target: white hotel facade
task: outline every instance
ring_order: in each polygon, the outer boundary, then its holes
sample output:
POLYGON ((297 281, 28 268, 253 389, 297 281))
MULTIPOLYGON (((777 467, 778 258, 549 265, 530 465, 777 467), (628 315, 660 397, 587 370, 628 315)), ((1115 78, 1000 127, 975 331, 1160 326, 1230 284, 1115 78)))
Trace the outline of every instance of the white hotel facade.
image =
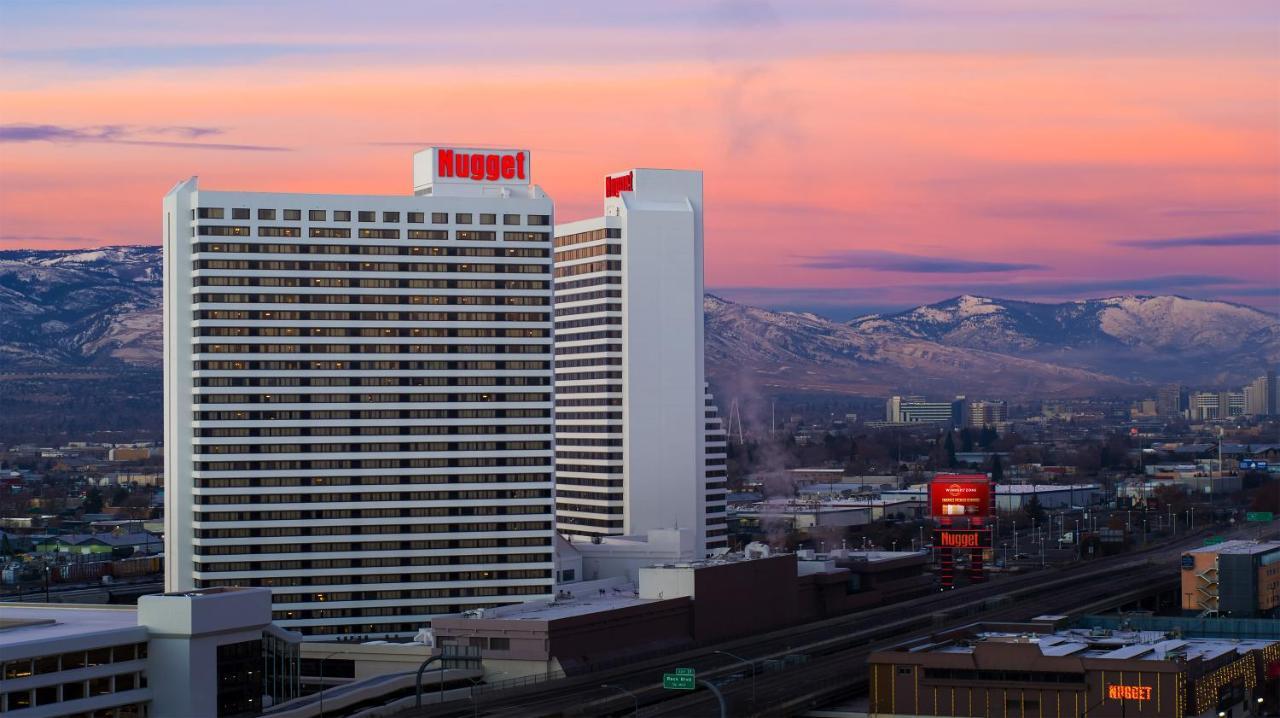
POLYGON ((652 529, 688 528, 694 530, 695 558, 726 545, 726 442, 722 424, 705 380, 703 330, 703 195, 701 171, 635 169, 605 178, 604 216, 558 225, 555 242, 557 527, 562 533, 586 537, 643 536, 652 529))
POLYGON ((430 149, 414 155, 414 193, 400 197, 210 191, 190 178, 164 197, 165 342, 166 589, 176 591, 234 585, 271 588, 275 622, 311 637, 410 635, 436 615, 553 594, 553 434, 552 201, 532 182, 528 151, 430 149))

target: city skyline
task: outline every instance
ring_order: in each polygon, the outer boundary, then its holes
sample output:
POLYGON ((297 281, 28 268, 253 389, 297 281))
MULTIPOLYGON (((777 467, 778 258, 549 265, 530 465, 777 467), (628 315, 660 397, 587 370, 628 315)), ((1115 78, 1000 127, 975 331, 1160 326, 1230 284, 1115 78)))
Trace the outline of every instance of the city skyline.
POLYGON ((123 6, 15 4, 5 7, 0 98, 8 109, 0 125, 0 249, 158 244, 154 198, 199 168, 202 185, 297 192, 403 193, 410 187, 403 152, 435 143, 520 146, 538 154, 533 178, 557 201, 563 221, 592 216, 604 174, 635 165, 703 169, 707 193, 707 287, 728 298, 781 309, 815 309, 835 317, 920 304, 963 293, 1046 301, 1129 293, 1186 295, 1280 309, 1276 121, 1274 6, 1259 2, 1084 10, 1056 1, 1030 9, 991 0, 956 10, 940 2, 788 6, 753 2, 609 9, 504 7, 501 26, 484 26, 484 11, 387 3, 357 14, 338 6, 131 3, 123 6), (176 26, 200 27, 199 43, 178 42, 171 33, 176 26))

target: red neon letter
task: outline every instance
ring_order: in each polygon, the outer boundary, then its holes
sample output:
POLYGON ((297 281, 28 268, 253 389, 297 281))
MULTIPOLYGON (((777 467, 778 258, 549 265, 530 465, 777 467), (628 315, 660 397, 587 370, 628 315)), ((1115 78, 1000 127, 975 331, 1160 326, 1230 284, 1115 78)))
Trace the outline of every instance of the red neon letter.
POLYGON ((504 179, 511 179, 514 177, 515 169, 515 157, 508 155, 504 155, 501 159, 501 177, 504 179))
POLYGON ((437 173, 442 177, 454 177, 454 154, 452 150, 442 149, 438 151, 437 164, 437 173))
POLYGON ((526 179, 525 164, 525 157, 524 152, 518 152, 515 157, 516 165, 516 177, 520 179, 526 179))

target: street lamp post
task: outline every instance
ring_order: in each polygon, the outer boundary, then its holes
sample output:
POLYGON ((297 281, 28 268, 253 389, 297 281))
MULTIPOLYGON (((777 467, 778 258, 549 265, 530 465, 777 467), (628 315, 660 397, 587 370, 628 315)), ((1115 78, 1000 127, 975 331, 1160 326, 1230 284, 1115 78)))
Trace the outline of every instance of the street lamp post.
POLYGON ((323 694, 325 690, 324 679, 324 670, 326 659, 344 651, 339 650, 328 653, 320 659, 318 680, 320 688, 318 693, 319 713, 319 718, 323 718, 324 714, 324 698, 323 694))
POLYGON ((599 686, 603 689, 610 689, 618 691, 630 697, 633 702, 633 715, 639 717, 639 710, 638 697, 631 691, 619 685, 606 683, 599 686))
POLYGON ((756 666, 754 660, 749 660, 727 651, 718 650, 713 653, 727 656, 749 665, 751 669, 751 675, 752 679, 751 688, 751 701, 752 711, 754 714, 756 703, 756 666))

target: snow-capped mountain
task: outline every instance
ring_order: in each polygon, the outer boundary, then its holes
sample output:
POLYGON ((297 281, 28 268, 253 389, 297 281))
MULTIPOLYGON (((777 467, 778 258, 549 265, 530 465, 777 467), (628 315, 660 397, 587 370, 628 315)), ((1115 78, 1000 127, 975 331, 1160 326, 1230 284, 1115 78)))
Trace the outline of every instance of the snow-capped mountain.
MULTIPOLYGON (((749 381, 756 387, 882 396, 894 392, 936 393, 967 392, 1014 396, 1084 395, 1164 381, 1177 381, 1203 386, 1240 386, 1280 361, 1280 323, 1275 316, 1242 305, 1169 296, 1112 298, 1048 304, 964 296, 891 315, 871 315, 843 324, 811 314, 769 311, 708 296, 705 302, 708 375, 719 384, 749 381)), ((161 248, 138 246, 76 251, 0 251, 0 370, 33 370, 158 368, 161 362, 161 248)))
POLYGON ((0 368, 40 368, 113 364, 160 365, 162 348, 161 301, 162 273, 160 247, 136 246, 74 251, 0 250, 0 368))
POLYGON ((853 320, 848 325, 859 333, 883 338, 925 339, 960 348, 979 349, 1094 370, 1135 381, 1196 380, 1209 384, 1238 383, 1260 373, 1280 359, 1280 324, 1275 316, 1244 305, 1171 296, 1125 296, 1050 304, 1004 300, 968 295, 890 315, 873 315, 853 320))
POLYGON ((832 392, 869 396, 882 396, 898 392, 947 394, 969 392, 1015 396, 1067 396, 1126 390, 1126 382, 1104 374, 993 351, 953 346, 927 338, 885 332, 870 332, 807 313, 775 312, 739 304, 710 295, 705 299, 707 372, 713 382, 721 386, 807 392, 832 392))

